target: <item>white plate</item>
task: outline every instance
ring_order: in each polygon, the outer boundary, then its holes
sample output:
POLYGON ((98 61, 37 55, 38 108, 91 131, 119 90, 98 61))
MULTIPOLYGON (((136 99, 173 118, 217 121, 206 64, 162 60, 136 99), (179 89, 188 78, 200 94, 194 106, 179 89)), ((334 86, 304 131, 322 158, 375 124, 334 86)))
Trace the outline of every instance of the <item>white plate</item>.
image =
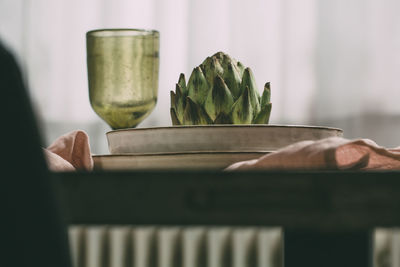
POLYGON ((118 155, 101 155, 93 156, 95 170, 180 170, 184 169, 189 170, 201 169, 212 170, 221 170, 235 162, 259 158, 267 153, 261 152, 200 152, 198 153, 171 153, 149 154, 130 154, 118 155))
POLYGON ((203 126, 187 126, 144 128, 138 128, 118 130, 108 132, 107 136, 110 154, 145 153, 191 152, 252 152, 273 151, 296 142, 306 140, 315 140, 335 136, 342 136, 342 130, 335 128, 312 126, 295 126, 273 125, 207 125, 203 126))

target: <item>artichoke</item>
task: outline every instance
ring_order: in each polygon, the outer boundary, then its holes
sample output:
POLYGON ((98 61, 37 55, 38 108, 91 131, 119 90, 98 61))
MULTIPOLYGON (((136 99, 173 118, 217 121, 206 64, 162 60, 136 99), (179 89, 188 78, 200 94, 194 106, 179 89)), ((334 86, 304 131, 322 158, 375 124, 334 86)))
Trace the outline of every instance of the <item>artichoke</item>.
POLYGON ((212 56, 205 59, 202 64, 194 69, 186 85, 184 73, 180 75, 175 92, 171 91, 171 117, 173 125, 227 124, 268 124, 272 105, 270 101, 270 82, 265 84, 262 96, 260 97, 252 72, 250 68, 246 68, 239 62, 222 52, 218 52, 212 56))

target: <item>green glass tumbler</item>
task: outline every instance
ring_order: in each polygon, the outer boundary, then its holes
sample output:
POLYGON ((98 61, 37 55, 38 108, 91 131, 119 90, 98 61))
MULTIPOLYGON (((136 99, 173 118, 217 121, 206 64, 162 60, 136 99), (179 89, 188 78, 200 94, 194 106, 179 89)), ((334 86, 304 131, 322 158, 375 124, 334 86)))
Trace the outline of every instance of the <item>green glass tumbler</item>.
POLYGON ((88 77, 89 87, 89 97, 92 108, 111 128, 116 129, 131 128, 135 127, 145 118, 149 115, 154 108, 157 100, 158 86, 159 60, 159 32, 152 30, 128 29, 102 29, 87 32, 86 36, 88 77))

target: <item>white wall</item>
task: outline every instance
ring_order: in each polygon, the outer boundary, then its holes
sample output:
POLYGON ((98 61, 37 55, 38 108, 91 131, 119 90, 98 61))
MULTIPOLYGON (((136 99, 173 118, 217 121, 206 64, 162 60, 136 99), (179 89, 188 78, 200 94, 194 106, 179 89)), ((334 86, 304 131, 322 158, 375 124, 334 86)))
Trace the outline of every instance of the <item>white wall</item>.
POLYGON ((400 73, 400 18, 397 14, 400 9, 400 2, 396 0, 335 0, 328 1, 306 0, 218 0, 164 0, 118 0, 114 1, 100 0, 1 0, 0 5, 0 36, 18 55, 24 68, 33 100, 42 119, 43 131, 49 142, 64 132, 79 128, 88 131, 94 153, 107 153, 104 133, 109 129, 90 108, 87 89, 85 33, 90 29, 121 27, 158 29, 161 35, 159 94, 157 108, 139 127, 170 125, 169 110, 169 91, 173 89, 181 72, 189 76, 192 69, 203 61, 205 57, 219 51, 225 51, 252 68, 260 91, 266 81, 271 81, 273 108, 271 123, 312 124, 324 124, 343 127, 348 137, 369 137, 387 146, 400 144, 392 124, 397 122, 400 112, 400 92, 397 78, 400 73), (382 130, 373 127, 379 120, 382 130), (381 118, 390 118, 385 123, 381 118))

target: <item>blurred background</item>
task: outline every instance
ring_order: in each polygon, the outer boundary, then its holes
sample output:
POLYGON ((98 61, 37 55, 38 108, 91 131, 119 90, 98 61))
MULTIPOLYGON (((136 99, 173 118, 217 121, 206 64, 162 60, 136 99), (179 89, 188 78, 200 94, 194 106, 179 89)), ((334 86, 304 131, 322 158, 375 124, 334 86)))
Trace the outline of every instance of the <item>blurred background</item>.
POLYGON ((400 145, 400 28, 400 0, 332 0, 328 1, 306 0, 190 0, 84 0, 0 0, 0 38, 17 56, 22 67, 47 145, 59 136, 75 129, 83 129, 89 134, 93 152, 99 154, 108 153, 105 132, 111 129, 91 110, 88 97, 85 32, 99 28, 149 28, 159 30, 161 38, 159 91, 156 109, 139 127, 162 126, 171 126, 169 114, 169 91, 173 90, 181 72, 188 77, 194 67, 198 65, 208 56, 218 51, 224 51, 253 69, 260 92, 266 80, 271 82, 273 107, 270 124, 301 124, 331 126, 342 128, 346 138, 371 138, 381 145, 391 147, 400 145))

